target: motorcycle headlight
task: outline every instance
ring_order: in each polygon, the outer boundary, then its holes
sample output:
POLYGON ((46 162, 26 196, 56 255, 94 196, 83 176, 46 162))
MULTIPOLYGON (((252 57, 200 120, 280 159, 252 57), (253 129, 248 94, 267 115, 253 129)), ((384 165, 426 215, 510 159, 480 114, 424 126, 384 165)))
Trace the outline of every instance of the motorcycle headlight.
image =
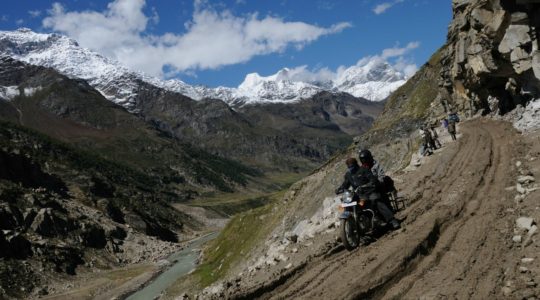
POLYGON ((352 194, 348 191, 346 191, 343 196, 343 201, 344 203, 348 203, 352 202, 352 194))

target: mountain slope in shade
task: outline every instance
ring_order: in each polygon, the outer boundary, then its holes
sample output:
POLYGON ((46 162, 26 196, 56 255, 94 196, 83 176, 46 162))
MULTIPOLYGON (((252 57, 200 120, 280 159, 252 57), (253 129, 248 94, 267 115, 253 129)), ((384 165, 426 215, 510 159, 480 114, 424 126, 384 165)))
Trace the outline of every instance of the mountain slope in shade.
POLYGON ((77 42, 65 36, 54 34, 40 34, 27 29, 21 29, 14 31, 0 31, 0 55, 5 55, 31 64, 51 67, 68 76, 84 79, 110 100, 125 107, 130 111, 137 112, 135 107, 136 95, 140 86, 137 81, 142 81, 170 91, 182 94, 196 100, 207 98, 220 99, 233 106, 258 103, 294 102, 311 97, 322 91, 344 92, 373 101, 383 100, 394 90, 405 82, 406 77, 384 61, 377 61, 350 67, 340 74, 336 80, 328 82, 304 82, 291 77, 288 69, 283 69, 274 75, 263 77, 256 73, 248 74, 242 84, 237 88, 222 87, 212 88, 201 86, 193 86, 176 79, 164 80, 149 76, 141 72, 132 71, 117 62, 88 49, 80 47, 77 42))

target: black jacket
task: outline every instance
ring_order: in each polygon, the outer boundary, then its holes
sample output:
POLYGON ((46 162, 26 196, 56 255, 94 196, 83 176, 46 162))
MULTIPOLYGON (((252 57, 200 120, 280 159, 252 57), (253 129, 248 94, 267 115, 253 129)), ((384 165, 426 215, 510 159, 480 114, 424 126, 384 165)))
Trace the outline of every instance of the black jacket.
POLYGON ((368 168, 357 166, 353 168, 348 170, 344 176, 344 180, 339 189, 343 190, 347 189, 352 186, 355 190, 359 187, 358 192, 359 196, 369 199, 374 197, 378 198, 377 190, 378 184, 378 180, 368 168))

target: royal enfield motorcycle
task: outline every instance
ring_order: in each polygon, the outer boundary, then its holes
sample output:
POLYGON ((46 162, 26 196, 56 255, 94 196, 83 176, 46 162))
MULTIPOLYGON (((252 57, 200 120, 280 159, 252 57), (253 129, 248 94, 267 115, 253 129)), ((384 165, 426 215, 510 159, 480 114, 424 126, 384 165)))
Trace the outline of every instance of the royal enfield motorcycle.
POLYGON ((366 200, 365 198, 358 194, 358 191, 345 190, 341 195, 341 202, 338 207, 340 213, 339 217, 340 221, 340 234, 341 240, 347 250, 351 251, 352 250, 359 246, 363 238, 368 235, 373 233, 375 229, 383 227, 385 224, 376 212, 376 209, 371 207, 371 202, 366 200))

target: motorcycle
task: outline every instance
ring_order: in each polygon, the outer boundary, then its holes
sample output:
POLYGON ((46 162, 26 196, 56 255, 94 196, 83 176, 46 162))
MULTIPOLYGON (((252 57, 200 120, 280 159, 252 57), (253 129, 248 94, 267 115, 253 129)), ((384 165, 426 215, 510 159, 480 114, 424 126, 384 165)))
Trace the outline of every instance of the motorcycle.
POLYGON ((363 237, 373 233, 378 228, 382 228, 385 224, 379 216, 376 209, 371 207, 371 203, 358 194, 358 190, 351 191, 346 189, 341 195, 341 202, 338 207, 340 214, 339 218, 340 220, 340 234, 341 240, 347 250, 351 251, 359 246, 363 237))

